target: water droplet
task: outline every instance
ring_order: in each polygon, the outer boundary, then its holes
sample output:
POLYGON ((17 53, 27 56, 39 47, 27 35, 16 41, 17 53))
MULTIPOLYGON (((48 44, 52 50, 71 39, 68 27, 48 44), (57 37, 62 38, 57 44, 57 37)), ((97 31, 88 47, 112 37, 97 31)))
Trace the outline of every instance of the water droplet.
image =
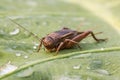
POLYGON ((81 65, 76 65, 72 67, 74 68, 72 69, 76 69, 76 70, 81 68, 81 65))
POLYGON ((22 53, 18 52, 16 54, 17 57, 21 56, 21 54, 22 53))
POLYGON ((37 43, 34 45, 39 46, 39 44, 37 43))
POLYGON ((37 46, 33 46, 33 49, 37 49, 37 46))
POLYGON ((106 70, 102 69, 98 69, 94 71, 98 73, 100 74, 107 75, 111 74, 106 70))
POLYGON ((29 57, 25 55, 24 58, 27 59, 29 57))
POLYGON ((28 77, 32 75, 34 71, 33 70, 31 67, 27 69, 22 71, 17 74, 17 77, 28 77))
POLYGON ((102 52, 104 49, 105 48, 101 48, 102 52))
POLYGON ((19 30, 21 29, 17 28, 15 29, 11 32, 8 34, 12 35, 16 35, 21 31, 19 30))
POLYGON ((0 76, 11 72, 17 69, 17 66, 12 65, 10 61, 8 63, 0 67, 0 76))

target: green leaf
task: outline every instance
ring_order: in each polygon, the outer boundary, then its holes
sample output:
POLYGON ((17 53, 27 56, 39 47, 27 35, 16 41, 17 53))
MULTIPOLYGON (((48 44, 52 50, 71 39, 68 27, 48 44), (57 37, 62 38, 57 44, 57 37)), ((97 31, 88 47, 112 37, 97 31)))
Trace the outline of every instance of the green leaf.
MULTIPOLYGON (((14 0, 16 1, 8 0, 1 0, 0 7, 0 12, 1 16, 0 21, 0 57, 0 74, 2 74, 1 71, 5 69, 5 68, 10 69, 5 66, 11 66, 16 69, 6 74, 0 76, 0 79, 5 80, 119 80, 120 78, 120 59, 119 61, 120 53, 119 55, 120 49, 120 40, 119 29, 119 22, 118 18, 120 16, 115 13, 116 14, 112 14, 112 10, 115 9, 111 7, 109 8, 110 12, 105 8, 103 8, 108 1, 106 0, 99 2, 101 1, 95 0, 81 0, 81 2, 74 0, 77 4, 80 4, 80 6, 72 3, 69 3, 64 1, 56 0, 25 0, 27 1, 21 0, 14 0), (65 26, 72 29, 80 31, 84 31, 91 30, 95 33, 100 32, 104 32, 101 34, 95 35, 99 38, 108 38, 108 40, 104 42, 97 43, 90 37, 85 38, 84 40, 80 42, 81 50, 75 47, 76 48, 61 50, 57 56, 54 56, 55 52, 49 53, 51 52, 44 51, 44 49, 41 49, 39 53, 36 52, 36 48, 39 43, 39 41, 34 37, 30 34, 21 28, 20 28, 15 24, 8 19, 9 17, 26 28, 28 30, 36 34, 41 38, 52 32, 60 29, 64 27, 65 26), (103 5, 101 7, 101 4, 105 4, 103 5)), ((116 3, 109 2, 109 4, 113 5, 116 3)), ((117 8, 120 6, 116 6, 116 12, 117 10, 118 12, 117 8)))

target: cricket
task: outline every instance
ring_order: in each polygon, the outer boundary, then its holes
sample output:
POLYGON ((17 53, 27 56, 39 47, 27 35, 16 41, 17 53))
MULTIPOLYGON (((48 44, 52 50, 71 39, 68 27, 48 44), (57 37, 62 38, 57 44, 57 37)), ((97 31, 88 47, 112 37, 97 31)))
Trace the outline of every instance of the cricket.
POLYGON ((104 41, 107 39, 100 39, 96 38, 95 33, 94 35, 93 31, 89 30, 81 32, 74 30, 73 30, 69 28, 65 27, 60 30, 53 32, 40 39, 40 38, 30 31, 25 28, 19 24, 17 23, 13 20, 9 18, 9 21, 10 19, 13 23, 17 24, 17 25, 25 30, 35 37, 40 41, 37 51, 38 52, 39 52, 42 46, 43 45, 47 51, 51 52, 55 51, 53 52, 56 52, 57 55, 60 50, 72 48, 73 46, 77 46, 80 47, 79 42, 86 38, 88 35, 91 35, 94 40, 98 42, 104 41))

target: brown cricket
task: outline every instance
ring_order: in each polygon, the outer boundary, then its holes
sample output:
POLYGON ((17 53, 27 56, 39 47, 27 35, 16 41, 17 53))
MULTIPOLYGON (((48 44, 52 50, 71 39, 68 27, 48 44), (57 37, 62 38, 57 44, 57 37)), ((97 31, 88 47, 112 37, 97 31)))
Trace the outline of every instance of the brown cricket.
MULTIPOLYGON (((47 50, 51 52, 54 51, 55 51, 57 54, 60 50, 65 49, 71 48, 76 45, 79 47, 80 47, 79 42, 85 38, 90 34, 91 34, 91 35, 95 41, 100 42, 100 41, 104 41, 107 39, 100 39, 96 38, 94 33, 93 32, 88 30, 88 31, 81 32, 74 30, 72 30, 68 28, 63 28, 63 29, 53 32, 49 34, 41 39, 40 38, 40 43, 38 47, 38 51, 37 49, 38 53, 39 51, 43 44, 44 46, 47 50)), ((29 32, 30 33, 38 39, 38 37, 33 33, 29 31, 23 27, 22 26, 11 19, 10 20, 18 25, 22 28, 29 32)))
POLYGON ((97 39, 92 31, 87 31, 81 32, 69 29, 70 28, 63 28, 63 29, 53 32, 49 34, 41 39, 40 44, 38 49, 38 53, 42 45, 43 44, 46 49, 51 52, 52 51, 56 51, 57 54, 60 50, 65 49, 67 49, 72 47, 76 45, 79 47, 80 47, 79 44, 79 42, 85 38, 86 38, 90 33, 94 40, 96 40, 97 42, 101 41, 105 41, 107 39, 97 39))

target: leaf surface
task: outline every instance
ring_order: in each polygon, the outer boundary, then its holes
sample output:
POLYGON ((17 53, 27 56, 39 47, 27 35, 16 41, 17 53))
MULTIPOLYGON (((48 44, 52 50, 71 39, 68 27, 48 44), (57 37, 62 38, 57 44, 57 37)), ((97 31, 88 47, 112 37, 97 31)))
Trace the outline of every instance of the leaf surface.
MULTIPOLYGON (((36 1, 30 0, 31 1, 27 0, 26 1, 20 0, 15 0, 14 2, 9 0, 2 0, 0 4, 0 12, 1 16, 0 21, 0 57, 0 66, 1 64, 0 71, 3 67, 1 66, 6 64, 10 61, 12 65, 14 65, 18 67, 19 68, 10 73, 0 76, 0 79, 7 80, 119 80, 120 78, 120 59, 119 61, 120 55, 119 56, 120 48, 120 41, 118 17, 120 16, 115 13, 112 14, 114 8, 116 9, 116 12, 119 6, 114 7, 110 7, 110 12, 106 11, 107 10, 102 8, 105 6, 99 6, 99 5, 104 3, 104 5, 108 2, 107 0, 103 1, 99 1, 89 0, 81 0, 81 2, 74 0, 74 2, 76 1, 80 6, 72 3, 64 2, 66 1, 54 0, 34 0, 36 1), (9 20, 8 18, 12 19, 23 26, 30 31, 36 34, 41 38, 52 32, 53 32, 62 28, 65 26, 72 29, 80 31, 84 31, 91 30, 95 33, 100 32, 104 32, 101 34, 96 34, 97 38, 107 38, 108 40, 104 42, 98 43, 97 43, 90 37, 85 38, 84 40, 80 42, 81 50, 75 47, 76 48, 61 50, 57 56, 52 56, 56 53, 52 52, 52 53, 44 51, 43 47, 38 54, 36 51, 36 48, 39 43, 39 41, 34 37, 30 34, 9 20), (21 30, 15 35, 11 35, 10 32, 14 32, 16 28, 17 29, 21 30), (90 5, 95 5, 95 8, 94 6, 90 5), (94 3, 91 2, 94 1, 94 3)), ((111 5, 117 4, 111 2, 111 5)), ((110 1, 109 4, 110 6, 110 1)))

